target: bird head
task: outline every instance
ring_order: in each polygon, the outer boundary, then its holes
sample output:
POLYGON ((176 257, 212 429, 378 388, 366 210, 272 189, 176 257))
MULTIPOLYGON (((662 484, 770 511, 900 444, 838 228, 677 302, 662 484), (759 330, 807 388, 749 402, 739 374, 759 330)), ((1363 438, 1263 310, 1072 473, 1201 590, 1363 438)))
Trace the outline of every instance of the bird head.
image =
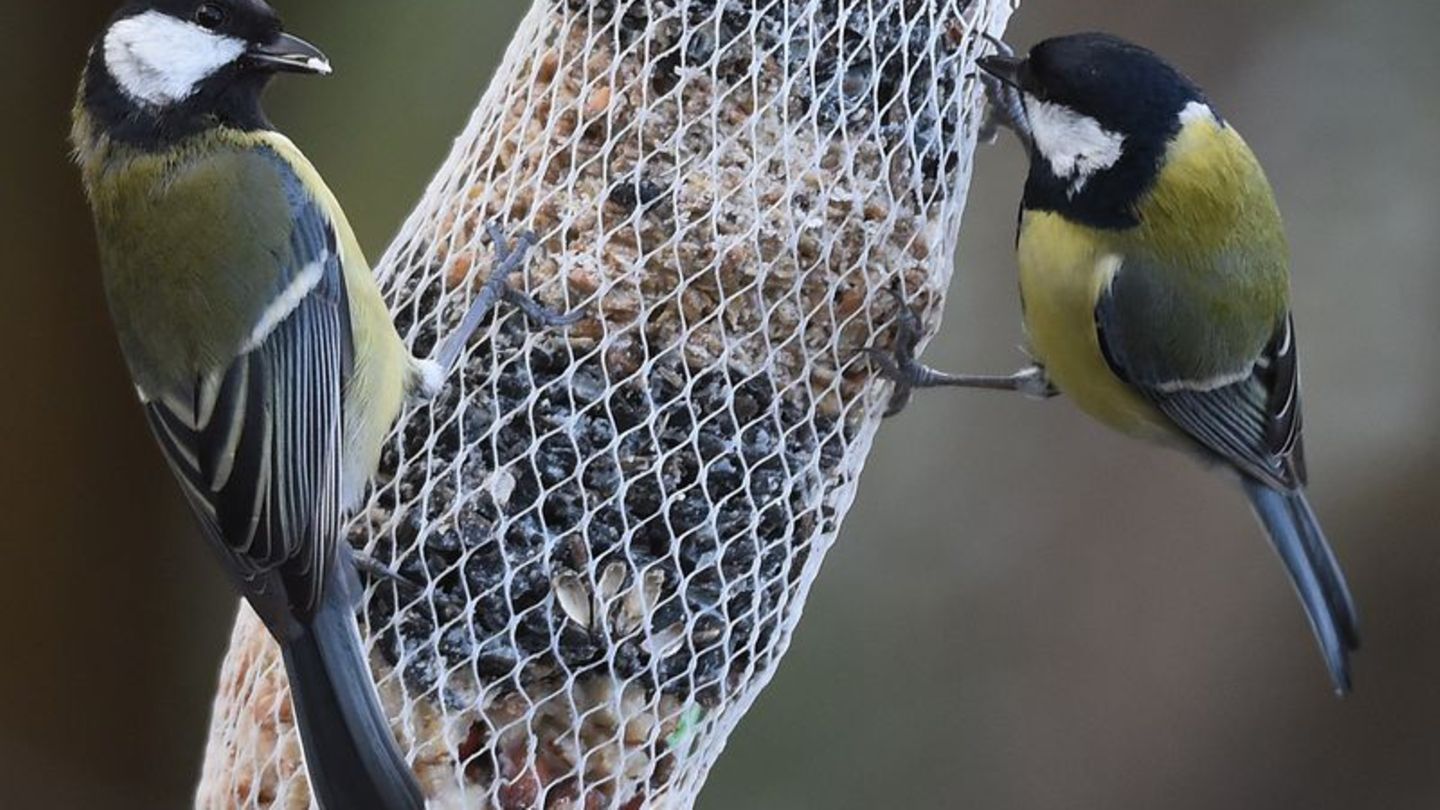
POLYGON ((84 104, 110 136, 123 140, 162 142, 221 124, 248 130, 268 126, 260 107, 260 97, 272 77, 279 72, 330 74, 331 64, 316 47, 285 32, 278 14, 262 0, 138 0, 126 4, 114 15, 92 49, 82 92, 84 104))
POLYGON ((1192 116, 1205 116, 1218 120, 1201 90, 1178 70, 1149 50, 1108 34, 1086 33, 1053 38, 1036 45, 1026 57, 992 56, 979 60, 982 69, 1019 91, 1033 136, 1031 186, 1039 185, 1062 201, 1083 209, 1112 212, 1131 204, 1155 179, 1169 143, 1192 116))

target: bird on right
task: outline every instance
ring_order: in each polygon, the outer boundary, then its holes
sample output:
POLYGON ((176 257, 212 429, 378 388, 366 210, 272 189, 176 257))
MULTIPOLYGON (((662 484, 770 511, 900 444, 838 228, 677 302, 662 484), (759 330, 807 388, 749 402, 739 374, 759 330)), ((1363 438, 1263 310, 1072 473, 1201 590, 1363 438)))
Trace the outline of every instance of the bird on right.
POLYGON ((1289 300, 1289 252, 1273 191, 1255 154, 1194 82, 1149 49, 1107 34, 1087 33, 1046 39, 1021 58, 1005 49, 981 60, 994 117, 1014 130, 1029 151, 1030 168, 1021 206, 1017 251, 1024 322, 1034 365, 1007 376, 957 375, 933 371, 914 360, 919 320, 902 307, 894 346, 870 352, 883 374, 895 382, 891 411, 905 407, 913 389, 948 386, 1017 391, 1043 397, 1062 393, 1092 417, 1124 433, 1182 449, 1233 475, 1245 491, 1296 587, 1338 694, 1351 690, 1349 654, 1359 648, 1356 610, 1342 571, 1307 500, 1296 338, 1289 300))

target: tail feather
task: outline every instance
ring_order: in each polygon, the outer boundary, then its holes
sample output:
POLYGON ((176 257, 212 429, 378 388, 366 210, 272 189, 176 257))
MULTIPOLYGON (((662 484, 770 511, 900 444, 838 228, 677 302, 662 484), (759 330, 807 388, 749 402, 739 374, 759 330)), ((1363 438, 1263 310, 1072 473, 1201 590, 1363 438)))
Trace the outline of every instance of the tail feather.
POLYGON ((1300 491, 1289 495, 1287 499, 1309 554, 1337 621, 1337 627, 1348 651, 1357 651, 1361 646, 1358 627, 1358 613, 1342 570, 1320 527, 1318 519, 1304 494, 1300 491))
POLYGON ((1341 695, 1350 691, 1349 653, 1359 648, 1358 620, 1352 597, 1338 563, 1326 540, 1316 517, 1302 491, 1280 491, 1248 478, 1243 482, 1254 509, 1267 531, 1274 547, 1284 563, 1306 611, 1336 688, 1341 695))
POLYGON ((300 632, 282 645, 312 795, 323 810, 423 810, 426 804, 415 778, 396 745, 364 657, 353 611, 343 595, 344 588, 333 588, 334 593, 300 632))

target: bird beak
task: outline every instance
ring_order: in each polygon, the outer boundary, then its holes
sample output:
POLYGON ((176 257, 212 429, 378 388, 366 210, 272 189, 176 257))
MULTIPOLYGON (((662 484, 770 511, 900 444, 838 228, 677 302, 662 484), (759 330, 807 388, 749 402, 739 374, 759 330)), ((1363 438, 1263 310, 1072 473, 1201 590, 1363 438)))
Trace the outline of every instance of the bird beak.
POLYGON ((980 68, 1000 81, 1022 91, 1019 78, 1020 71, 1025 62, 1025 58, 1000 54, 995 54, 978 59, 977 63, 980 68))
POLYGON ((251 47, 247 53, 247 57, 251 64, 274 71, 326 75, 333 73, 330 62, 319 49, 305 41, 291 35, 282 33, 273 41, 265 45, 251 47))

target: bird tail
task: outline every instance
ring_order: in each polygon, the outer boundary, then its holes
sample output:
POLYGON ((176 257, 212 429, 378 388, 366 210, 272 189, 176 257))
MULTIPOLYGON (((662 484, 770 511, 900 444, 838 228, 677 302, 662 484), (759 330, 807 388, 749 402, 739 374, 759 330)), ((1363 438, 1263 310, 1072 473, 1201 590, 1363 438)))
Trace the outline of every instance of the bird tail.
POLYGON ((1247 477, 1244 486, 1257 515, 1267 531, 1273 545, 1284 563, 1306 611, 1338 693, 1344 694, 1350 691, 1349 653, 1359 649, 1358 622, 1356 610, 1342 571, 1302 490, 1288 491, 1277 490, 1247 477))
POLYGON ((312 794, 322 810, 424 810, 424 797, 408 764, 399 752, 377 694, 370 668, 365 661, 352 606, 346 587, 330 587, 318 611, 281 645, 312 794))

